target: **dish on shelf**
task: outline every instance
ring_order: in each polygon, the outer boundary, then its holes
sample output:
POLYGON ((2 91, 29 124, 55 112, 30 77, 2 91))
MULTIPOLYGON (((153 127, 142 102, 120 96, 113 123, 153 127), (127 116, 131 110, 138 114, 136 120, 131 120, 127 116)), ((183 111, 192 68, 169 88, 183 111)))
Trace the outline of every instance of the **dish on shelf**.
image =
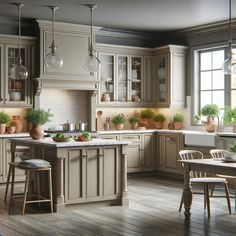
POLYGON ((59 138, 57 137, 52 137, 53 141, 58 142, 67 142, 72 141, 72 138, 70 137, 59 138))

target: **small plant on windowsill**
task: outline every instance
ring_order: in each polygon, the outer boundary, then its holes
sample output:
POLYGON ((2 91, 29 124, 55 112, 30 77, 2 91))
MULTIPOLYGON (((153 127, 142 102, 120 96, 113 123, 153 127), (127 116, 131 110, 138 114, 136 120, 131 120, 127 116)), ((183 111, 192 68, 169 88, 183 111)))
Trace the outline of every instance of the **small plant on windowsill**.
POLYGON ((198 114, 194 115, 194 117, 195 123, 199 125, 200 123, 201 125, 201 115, 199 114, 198 114))
POLYGON ((236 106, 235 108, 225 107, 224 115, 223 117, 224 123, 229 125, 233 125, 233 132, 236 133, 236 106))
POLYGON ((163 123, 166 119, 164 115, 162 114, 156 114, 158 115, 154 115, 153 119, 154 123, 154 127, 157 129, 162 129, 163 127, 163 123))
POLYGON ((124 128, 125 118, 123 113, 119 114, 112 119, 112 123, 114 124, 116 130, 122 130, 124 128))
POLYGON ((1 112, 0 113, 0 134, 4 134, 6 131, 6 127, 10 122, 11 119, 9 115, 3 111, 1 112))
POLYGON ((140 117, 136 115, 134 116, 133 116, 129 118, 129 122, 131 127, 131 129, 137 129, 139 120, 140 120, 140 117))
POLYGON ((228 158, 232 160, 232 159, 235 160, 236 160, 236 140, 235 142, 228 146, 227 151, 230 153, 226 153, 225 156, 226 160, 228 158))
POLYGON ((149 109, 144 109, 146 110, 142 110, 140 113, 140 119, 139 126, 142 127, 149 128, 150 124, 150 120, 154 117, 154 113, 153 111, 149 109))

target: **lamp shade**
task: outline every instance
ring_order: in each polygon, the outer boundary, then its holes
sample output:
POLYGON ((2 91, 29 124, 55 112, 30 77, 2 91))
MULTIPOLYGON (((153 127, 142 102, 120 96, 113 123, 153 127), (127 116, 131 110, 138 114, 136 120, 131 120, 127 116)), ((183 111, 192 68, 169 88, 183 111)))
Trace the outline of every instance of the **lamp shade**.
POLYGON ((18 79, 23 80, 27 79, 28 75, 28 71, 26 67, 24 65, 20 64, 12 64, 14 65, 10 66, 10 78, 13 79, 18 79))
POLYGON ((60 58, 56 52, 51 52, 48 54, 47 55, 44 62, 46 67, 48 68, 55 69, 59 69, 63 66, 63 62, 62 58, 60 58))
POLYGON ((222 69, 224 74, 228 75, 232 74, 236 75, 236 59, 232 56, 233 57, 229 57, 223 62, 222 69))
POLYGON ((90 72, 95 73, 95 72, 99 71, 101 63, 99 59, 96 56, 92 55, 88 55, 85 61, 85 69, 90 72))

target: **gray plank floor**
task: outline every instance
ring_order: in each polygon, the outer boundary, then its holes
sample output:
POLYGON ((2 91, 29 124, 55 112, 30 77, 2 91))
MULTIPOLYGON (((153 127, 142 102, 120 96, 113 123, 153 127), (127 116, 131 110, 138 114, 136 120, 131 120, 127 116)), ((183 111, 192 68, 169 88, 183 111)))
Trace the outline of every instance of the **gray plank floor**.
MULTIPOLYGON (((232 208, 232 215, 228 215, 227 203, 225 198, 217 197, 211 198, 211 218, 208 220, 207 213, 203 207, 203 195, 194 195, 191 220, 185 221, 183 212, 179 213, 178 210, 182 189, 182 182, 180 181, 155 176, 151 177, 140 177, 128 176, 128 186, 130 201, 130 205, 128 208, 119 206, 95 206, 86 208, 84 207, 72 207, 62 214, 54 213, 53 214, 42 212, 36 214, 33 209, 27 209, 29 213, 23 216, 16 212, 14 215, 8 215, 7 207, 3 201, 4 189, 0 189, 0 236, 20 236, 25 235, 34 236, 55 236, 65 235, 72 236, 97 236, 101 235, 110 236, 122 235, 139 236, 165 235, 169 236, 184 235, 189 235, 193 236, 198 235, 214 235, 218 236, 227 235, 236 235, 236 215, 234 209, 234 198, 231 198, 232 208)), ((224 195, 224 191, 216 190, 215 195, 224 195)))

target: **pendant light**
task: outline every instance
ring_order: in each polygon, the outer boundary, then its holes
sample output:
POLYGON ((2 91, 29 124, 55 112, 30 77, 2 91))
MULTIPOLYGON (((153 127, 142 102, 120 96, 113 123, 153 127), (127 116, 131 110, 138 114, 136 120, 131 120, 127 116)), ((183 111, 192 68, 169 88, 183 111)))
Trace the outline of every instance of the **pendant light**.
POLYGON ((44 63, 47 68, 54 69, 60 69, 63 65, 63 61, 61 57, 59 57, 59 56, 56 52, 57 47, 55 45, 55 34, 54 30, 55 16, 55 11, 60 7, 55 6, 51 6, 49 7, 52 11, 52 39, 51 46, 49 47, 51 50, 51 52, 47 54, 45 58, 44 63))
POLYGON ((99 59, 99 58, 94 55, 93 38, 93 10, 98 6, 96 5, 90 4, 86 4, 86 6, 90 9, 91 17, 90 36, 90 42, 88 50, 88 57, 86 58, 85 65, 85 69, 91 73, 98 72, 100 68, 101 63, 99 59))
POLYGON ((18 8, 18 53, 16 59, 16 63, 10 66, 10 78, 12 79, 23 80, 27 79, 28 75, 28 71, 26 67, 23 64, 22 66, 21 49, 21 8, 25 5, 21 3, 15 3, 14 6, 15 4, 18 8))
POLYGON ((236 59, 234 54, 232 50, 232 43, 231 26, 231 0, 229 0, 229 34, 228 51, 228 58, 223 62, 222 69, 224 73, 225 74, 227 75, 236 74, 236 59))

